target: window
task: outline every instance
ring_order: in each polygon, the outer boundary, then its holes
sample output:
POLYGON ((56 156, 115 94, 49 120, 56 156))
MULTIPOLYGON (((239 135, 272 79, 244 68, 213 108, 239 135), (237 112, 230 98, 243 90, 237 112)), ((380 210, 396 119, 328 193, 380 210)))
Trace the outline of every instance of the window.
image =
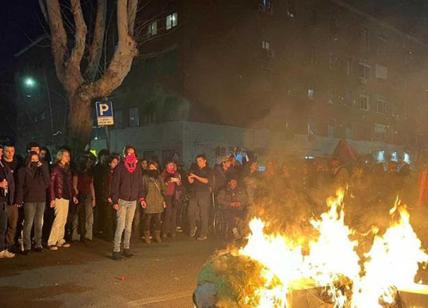
POLYGON ((377 55, 382 56, 386 54, 387 52, 387 44, 388 40, 386 36, 382 34, 378 34, 376 40, 376 51, 377 55))
POLYGON ((352 139, 353 137, 353 129, 351 124, 348 124, 345 128, 345 137, 348 139, 352 139))
POLYGON ((353 62, 352 58, 348 58, 346 61, 346 74, 349 76, 353 75, 352 74, 352 68, 353 62))
POLYGON ((265 50, 269 51, 271 49, 271 45, 269 41, 263 40, 262 43, 262 48, 265 50))
POLYGON ((272 0, 260 0, 260 10, 264 12, 272 12, 272 0))
POLYGON ((370 67, 369 65, 364 63, 360 63, 359 66, 358 71, 359 77, 362 82, 366 83, 370 76, 370 67))
POLYGON ((362 28, 360 34, 361 41, 362 47, 368 49, 369 47, 369 32, 367 28, 362 28))
POLYGON ((369 109, 369 97, 366 95, 360 95, 359 102, 359 107, 361 110, 368 111, 369 109))
POLYGON ((386 114, 388 111, 388 106, 385 100, 384 99, 379 97, 376 102, 376 111, 379 113, 386 114))
POLYGON ((388 75, 388 70, 386 66, 376 64, 375 69, 375 77, 378 79, 386 80, 388 75))
POLYGON ((296 9, 295 0, 287 0, 287 16, 291 18, 294 18, 296 15, 296 9))
POLYGON ((148 34, 149 36, 153 36, 157 34, 157 21, 153 21, 153 22, 149 24, 148 29, 148 34))
POLYGON ((386 139, 388 130, 388 126, 383 124, 375 123, 374 126, 374 136, 375 140, 379 141, 383 141, 386 139))
POLYGON ((178 14, 179 13, 175 12, 166 17, 166 30, 169 30, 177 26, 178 24, 178 14))
POLYGON ((329 68, 330 70, 334 70, 339 66, 339 62, 340 62, 338 57, 336 55, 332 54, 330 54, 329 57, 329 68))
POLYGON ((307 95, 309 99, 313 100, 315 97, 315 90, 313 88, 309 88, 307 91, 307 95))
POLYGON ((330 17, 329 23, 329 27, 330 33, 331 35, 336 36, 338 32, 338 23, 336 14, 334 11, 330 17))
POLYGON ((132 127, 138 127, 140 126, 139 119, 139 111, 137 107, 134 107, 129 109, 129 126, 132 127))

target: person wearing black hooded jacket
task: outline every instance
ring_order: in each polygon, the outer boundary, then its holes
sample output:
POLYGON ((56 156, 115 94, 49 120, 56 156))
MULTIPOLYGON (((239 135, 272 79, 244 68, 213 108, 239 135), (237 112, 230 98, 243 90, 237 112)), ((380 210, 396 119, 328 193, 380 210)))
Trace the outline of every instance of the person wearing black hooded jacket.
POLYGON ((27 254, 31 249, 31 230, 34 223, 35 251, 41 252, 42 248, 42 232, 47 193, 50 181, 50 177, 48 167, 40 161, 39 155, 35 152, 30 152, 26 160, 25 165, 18 170, 16 192, 16 204, 20 205, 24 204, 24 230, 23 234, 24 248, 23 254, 27 254))

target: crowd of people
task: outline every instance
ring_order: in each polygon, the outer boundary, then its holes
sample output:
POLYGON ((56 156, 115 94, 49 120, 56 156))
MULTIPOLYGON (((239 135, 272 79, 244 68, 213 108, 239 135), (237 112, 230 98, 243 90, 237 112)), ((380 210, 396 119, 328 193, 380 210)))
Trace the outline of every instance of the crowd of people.
POLYGON ((198 155, 190 169, 186 171, 174 161, 168 161, 162 168, 158 161, 138 159, 136 149, 130 145, 126 146, 122 154, 111 154, 106 150, 101 150, 97 157, 90 152, 85 152, 73 159, 71 150, 66 147, 59 149, 52 161, 49 150, 36 143, 32 143, 27 146, 26 157, 22 158, 15 153, 15 147, 12 143, 0 147, 0 258, 13 258, 18 253, 26 256, 31 252, 41 252, 45 249, 53 251, 70 247, 74 241, 89 243, 95 235, 113 242, 113 260, 134 256, 130 249, 131 239, 140 239, 149 245, 153 241, 159 243, 167 239, 173 240, 178 232, 186 232, 190 236, 202 241, 207 239, 213 220, 212 207, 218 196, 218 204, 228 212, 228 221, 233 225, 235 217, 241 217, 248 200, 242 190, 238 189, 239 176, 231 171, 233 164, 239 165, 232 157, 226 157, 213 170, 209 168, 206 155, 198 155))
POLYGON ((299 202, 315 207, 318 200, 326 200, 316 195, 317 191, 332 193, 333 187, 348 186, 351 196, 370 188, 374 190, 373 198, 380 198, 386 179, 391 183, 395 179, 394 189, 402 189, 411 172, 407 165, 369 166, 367 162, 349 165, 333 160, 323 162, 319 160, 279 164, 274 161, 268 161, 262 166, 254 159, 242 162, 233 154, 219 157, 213 168, 209 167, 207 157, 202 154, 197 156, 194 163, 186 170, 176 161, 166 161, 163 167, 157 160, 138 159, 136 148, 128 144, 121 155, 102 150, 96 156, 86 151, 72 160, 70 149, 64 147, 59 150, 52 161, 48 150, 35 143, 27 145, 26 159, 19 159, 12 143, 0 147, 0 258, 14 258, 17 252, 27 256, 31 252, 42 252, 45 248, 53 251, 70 247, 73 241, 90 242, 95 235, 113 243, 112 259, 116 260, 133 256, 130 248, 132 240, 138 239, 149 245, 153 242, 173 241, 178 233, 183 232, 200 241, 206 240, 221 220, 223 236, 227 239, 240 240, 245 231, 243 222, 248 212, 253 212, 262 199, 264 204, 270 204, 266 199, 275 200, 279 203, 290 201, 296 195, 305 196, 299 202))

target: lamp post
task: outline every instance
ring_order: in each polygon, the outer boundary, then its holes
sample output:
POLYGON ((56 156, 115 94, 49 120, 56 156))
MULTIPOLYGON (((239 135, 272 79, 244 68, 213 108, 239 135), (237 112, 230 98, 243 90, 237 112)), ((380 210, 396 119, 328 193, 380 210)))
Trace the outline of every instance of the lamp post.
MULTIPOLYGON (((53 118, 52 106, 51 97, 49 86, 45 70, 43 70, 43 77, 44 87, 46 90, 47 97, 48 101, 49 112, 50 116, 49 115, 50 121, 50 138, 52 138, 52 135, 54 131, 53 118)), ((36 87, 37 86, 37 82, 33 77, 29 76, 26 76, 23 81, 26 88, 32 89, 36 87)))

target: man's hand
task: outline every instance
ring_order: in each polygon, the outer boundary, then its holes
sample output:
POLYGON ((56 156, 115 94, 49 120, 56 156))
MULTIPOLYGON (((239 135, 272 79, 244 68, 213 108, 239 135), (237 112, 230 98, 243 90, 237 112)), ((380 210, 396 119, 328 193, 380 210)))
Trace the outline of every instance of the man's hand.
POLYGON ((53 208, 55 207, 55 200, 51 200, 50 203, 50 207, 53 208))
POLYGON ((194 182, 194 175, 192 172, 188 177, 188 182, 191 184, 195 183, 194 182))
POLYGON ((109 204, 112 204, 113 202, 111 198, 109 197, 107 200, 109 204))
POLYGON ((95 208, 96 206, 96 200, 94 199, 92 199, 92 208, 95 208))
POLYGON ((76 206, 79 202, 78 199, 75 197, 73 197, 73 202, 76 206))
POLYGON ((117 211, 118 211, 120 207, 119 208, 119 203, 118 205, 117 203, 113 205, 113 209, 117 211))
POLYGON ((145 209, 147 208, 147 204, 145 200, 141 200, 140 203, 142 208, 145 209))
POLYGON ((0 182, 0 188, 4 189, 8 188, 8 183, 6 179, 2 179, 4 180, 0 182))

